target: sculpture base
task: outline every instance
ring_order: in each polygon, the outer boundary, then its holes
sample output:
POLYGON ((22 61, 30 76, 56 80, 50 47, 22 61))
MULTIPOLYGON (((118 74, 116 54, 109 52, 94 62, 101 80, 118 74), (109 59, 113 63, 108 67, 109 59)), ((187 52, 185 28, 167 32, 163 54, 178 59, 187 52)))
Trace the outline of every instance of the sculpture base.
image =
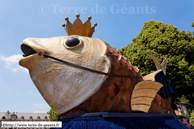
POLYGON ((121 113, 103 112, 100 112, 96 113, 89 113, 76 115, 72 115, 59 118, 61 122, 62 120, 62 129, 70 129, 68 128, 75 129, 99 129, 103 128, 108 129, 149 129, 151 128, 156 129, 161 128, 161 129, 165 128, 172 129, 187 129, 187 127, 176 119, 174 118, 172 114, 162 113, 121 113))

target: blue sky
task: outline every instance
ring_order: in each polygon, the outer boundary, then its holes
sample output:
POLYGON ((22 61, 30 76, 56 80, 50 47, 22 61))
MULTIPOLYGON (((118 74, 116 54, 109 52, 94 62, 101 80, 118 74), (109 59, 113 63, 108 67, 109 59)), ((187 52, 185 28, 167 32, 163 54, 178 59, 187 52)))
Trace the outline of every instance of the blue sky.
POLYGON ((13 0, 0 0, 0 90, 1 94, 0 101, 0 112, 4 112, 8 111, 15 112, 46 112, 50 110, 50 108, 41 96, 31 80, 28 71, 18 65, 18 61, 22 57, 22 53, 20 49, 20 44, 22 40, 29 37, 46 38, 67 35, 61 25, 65 22, 64 18, 67 16, 72 23, 76 17, 76 13, 80 13, 80 19, 84 22, 86 21, 88 16, 92 16, 92 26, 96 21, 98 24, 93 35, 93 38, 99 38, 109 43, 113 47, 119 49, 126 46, 137 36, 146 21, 153 20, 164 22, 176 26, 180 31, 184 30, 193 32, 194 28, 191 27, 191 23, 194 18, 194 0, 173 0, 169 1, 165 0, 111 0, 92 0, 88 1, 84 0, 33 0, 21 0, 17 1, 13 0))

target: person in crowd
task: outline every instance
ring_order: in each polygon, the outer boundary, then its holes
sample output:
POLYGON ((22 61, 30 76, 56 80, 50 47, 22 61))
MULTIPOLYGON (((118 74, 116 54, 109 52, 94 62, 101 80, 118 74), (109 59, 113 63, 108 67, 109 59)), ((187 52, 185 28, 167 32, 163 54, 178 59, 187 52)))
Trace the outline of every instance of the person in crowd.
POLYGON ((194 129, 194 126, 192 126, 188 118, 187 118, 183 116, 179 117, 179 119, 180 123, 181 122, 185 125, 190 129, 194 129))

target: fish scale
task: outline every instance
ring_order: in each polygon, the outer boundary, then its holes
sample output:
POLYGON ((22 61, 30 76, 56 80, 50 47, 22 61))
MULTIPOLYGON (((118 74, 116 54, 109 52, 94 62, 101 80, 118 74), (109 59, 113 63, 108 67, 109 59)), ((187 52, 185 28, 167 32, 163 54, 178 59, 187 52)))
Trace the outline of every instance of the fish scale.
MULTIPOLYGON (((134 86, 139 82, 143 81, 143 78, 136 78, 108 77, 101 87, 91 98, 80 105, 60 116, 72 115, 75 114, 79 114, 95 112, 133 112, 130 106, 131 96, 134 86)), ((111 62, 111 74, 124 75, 135 76, 140 75, 137 68, 130 63, 124 56, 114 48, 110 47, 110 45, 109 44, 105 42, 108 48, 108 53, 107 55, 111 62)), ((169 110, 170 106, 170 98, 165 98, 159 97, 161 96, 157 94, 153 101, 149 111, 150 113, 155 112, 166 112, 169 110)))

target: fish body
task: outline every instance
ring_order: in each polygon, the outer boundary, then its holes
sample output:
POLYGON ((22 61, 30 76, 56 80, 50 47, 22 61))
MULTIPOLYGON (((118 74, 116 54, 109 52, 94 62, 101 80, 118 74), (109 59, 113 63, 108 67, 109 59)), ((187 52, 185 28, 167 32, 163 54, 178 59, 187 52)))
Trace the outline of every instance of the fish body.
MULTIPOLYGON (((131 108, 131 98, 134 87, 140 82, 144 81, 143 77, 140 74, 138 68, 134 66, 119 52, 104 41, 100 39, 86 37, 84 36, 73 35, 69 36, 65 36, 50 38, 28 38, 22 41, 21 47, 25 57, 20 60, 19 64, 28 69, 32 80, 43 97, 46 101, 56 112, 62 116, 77 114, 96 112, 134 112, 131 108), (46 54, 65 61, 92 69, 107 73, 119 75, 136 76, 134 77, 116 77, 103 75, 70 66, 49 58, 39 56, 38 54, 41 50, 46 54), (72 37, 74 43, 69 42, 72 37)), ((153 113, 155 112, 160 113, 168 112, 170 103, 170 98, 162 98, 160 95, 156 94, 151 104, 148 112, 153 113)))

